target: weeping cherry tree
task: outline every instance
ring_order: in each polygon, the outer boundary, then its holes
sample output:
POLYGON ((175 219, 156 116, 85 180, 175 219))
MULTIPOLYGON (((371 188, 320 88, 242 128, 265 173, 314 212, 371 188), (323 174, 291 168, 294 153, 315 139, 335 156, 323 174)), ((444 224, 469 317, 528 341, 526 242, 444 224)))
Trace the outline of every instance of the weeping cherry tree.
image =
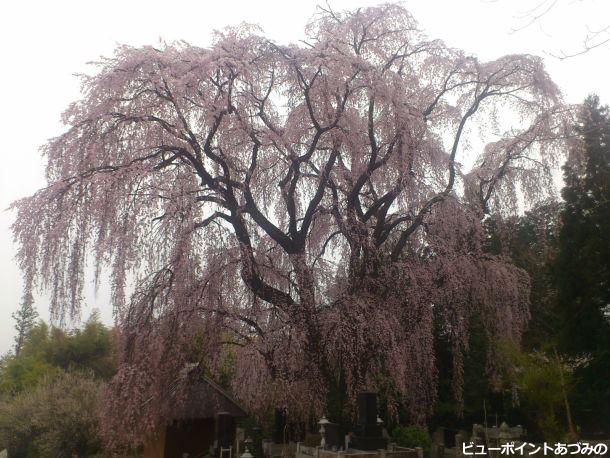
POLYGON ((213 378, 230 370, 231 389, 255 413, 272 406, 287 405, 294 419, 321 413, 330 393, 345 393, 347 406, 363 388, 383 392, 390 406, 405 405, 415 421, 425 421, 435 401, 436 381, 433 322, 440 319, 453 347, 453 384, 459 401, 471 316, 482 316, 490 342, 518 341, 528 317, 529 277, 504 258, 482 252, 482 222, 489 212, 514 213, 552 188, 550 171, 562 153, 568 111, 538 57, 512 54, 487 63, 423 34, 407 10, 393 4, 343 13, 321 8, 306 28, 306 39, 297 45, 282 46, 264 37, 258 29, 246 25, 217 32, 209 49, 179 43, 155 47, 119 47, 114 56, 98 62, 94 75, 83 76, 82 96, 62 116, 68 130, 45 145, 47 187, 13 204, 18 213, 13 227, 25 280, 24 303, 32 302, 36 290, 48 290, 54 317, 77 316, 86 280, 87 263, 109 270, 115 316, 120 333, 119 369, 107 396, 107 436, 139 438, 167 418, 173 405, 166 393, 186 363, 196 363, 213 378))

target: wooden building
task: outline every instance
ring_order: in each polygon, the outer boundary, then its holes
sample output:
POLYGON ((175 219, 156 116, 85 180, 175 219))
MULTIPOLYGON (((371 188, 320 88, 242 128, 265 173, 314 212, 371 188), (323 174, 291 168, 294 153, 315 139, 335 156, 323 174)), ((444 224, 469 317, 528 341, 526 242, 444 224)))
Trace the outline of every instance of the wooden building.
POLYGON ((235 438, 235 419, 246 417, 246 412, 236 401, 214 382, 195 369, 187 373, 188 381, 184 401, 179 403, 170 423, 162 428, 144 444, 144 458, 189 458, 209 456, 211 447, 217 445, 217 440, 220 436, 221 442, 232 444, 235 438))

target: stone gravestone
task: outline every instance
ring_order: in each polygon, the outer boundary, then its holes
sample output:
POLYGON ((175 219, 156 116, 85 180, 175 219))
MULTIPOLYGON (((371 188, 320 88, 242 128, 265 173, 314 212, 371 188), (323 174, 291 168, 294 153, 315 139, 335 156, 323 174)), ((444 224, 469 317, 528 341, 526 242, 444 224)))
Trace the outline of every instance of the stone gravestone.
POLYGON ((287 418, 286 409, 282 408, 275 408, 275 416, 274 427, 272 435, 272 439, 274 444, 283 444, 285 441, 285 433, 287 422, 287 418))
POLYGON ((445 428, 443 427, 439 427, 433 432, 432 437, 432 442, 436 444, 443 445, 445 445, 445 428))
POLYGON ((378 450, 387 448, 387 439, 383 437, 381 425, 377 423, 378 412, 377 397, 376 393, 367 392, 358 394, 358 425, 355 429, 352 441, 352 447, 361 450, 378 450))
POLYGON ((345 432, 343 428, 338 424, 329 422, 324 427, 325 444, 327 449, 334 450, 338 450, 344 447, 345 439, 345 432))

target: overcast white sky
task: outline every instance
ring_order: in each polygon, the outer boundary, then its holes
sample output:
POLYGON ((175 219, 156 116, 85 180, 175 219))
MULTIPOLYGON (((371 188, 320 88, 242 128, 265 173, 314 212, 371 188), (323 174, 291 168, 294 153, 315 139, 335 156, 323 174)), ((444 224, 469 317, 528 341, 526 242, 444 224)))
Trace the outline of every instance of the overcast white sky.
MULTIPOLYGON (((250 1, 225 0, 218 2, 203 0, 74 1, 60 0, 35 2, 12 0, 0 5, 0 47, 3 64, 0 73, 0 136, 1 140, 0 183, 0 355, 10 349, 14 335, 11 314, 18 306, 21 294, 20 273, 13 259, 15 250, 9 228, 15 215, 4 210, 16 199, 30 194, 43 185, 43 161, 37 148, 62 131, 59 115, 79 94, 79 81, 73 74, 88 71, 86 63, 113 52, 116 44, 142 45, 182 39, 199 46, 208 45, 212 30, 244 21, 261 25, 269 37, 280 43, 294 42, 302 38, 304 26, 315 10, 318 0, 250 1)), ((403 2, 430 37, 444 39, 449 45, 461 48, 486 60, 510 53, 572 52, 579 49, 588 30, 602 29, 610 24, 610 0, 561 0, 541 21, 514 33, 510 31, 528 22, 521 16, 543 0, 411 0, 403 2)), ((583 55, 562 61, 550 56, 546 58, 548 71, 562 89, 568 102, 579 103, 588 93, 597 92, 605 103, 610 103, 610 86, 608 82, 610 44, 583 55)), ((104 288, 95 296, 91 288, 88 295, 88 308, 82 313, 85 319, 93 308, 99 308, 105 321, 112 321, 108 295, 104 288)), ((336 9, 355 8, 382 2, 367 0, 333 0, 329 3, 336 9)), ((35 303, 42 318, 48 319, 47 302, 42 294, 35 303)))

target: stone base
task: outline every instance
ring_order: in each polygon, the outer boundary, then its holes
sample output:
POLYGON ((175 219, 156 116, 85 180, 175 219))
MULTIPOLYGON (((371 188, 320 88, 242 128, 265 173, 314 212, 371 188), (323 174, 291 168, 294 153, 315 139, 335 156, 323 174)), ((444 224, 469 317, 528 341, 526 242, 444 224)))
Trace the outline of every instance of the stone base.
POLYGON ((355 449, 367 451, 375 450, 386 449, 388 445, 388 440, 385 438, 380 436, 376 437, 354 436, 353 435, 350 447, 355 449))

